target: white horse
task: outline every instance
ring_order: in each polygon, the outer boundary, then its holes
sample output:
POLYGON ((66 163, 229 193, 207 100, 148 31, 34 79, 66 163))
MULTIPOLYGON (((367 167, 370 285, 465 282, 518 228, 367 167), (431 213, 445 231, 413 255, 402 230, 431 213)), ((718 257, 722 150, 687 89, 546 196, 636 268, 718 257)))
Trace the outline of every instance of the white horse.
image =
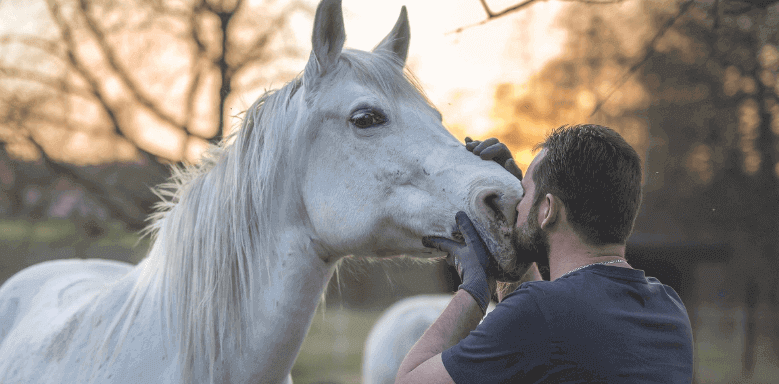
MULTIPOLYGON (((395 382, 397 372, 403 360, 412 347, 429 327, 441 314, 453 297, 450 293, 436 295, 421 295, 409 297, 399 301, 388 308, 374 324, 365 343, 362 367, 362 384, 391 384, 395 382)), ((494 309, 494 304, 490 303, 487 309, 488 314, 494 309)))
POLYGON ((466 150, 441 124, 441 116, 402 71, 410 39, 405 7, 391 32, 370 52, 342 49, 345 38, 340 0, 324 0, 316 10, 310 59, 300 77, 255 102, 246 113, 241 129, 226 143, 212 150, 199 166, 176 171, 151 228, 155 239, 148 255, 138 266, 99 260, 66 260, 43 263, 19 272, 0 287, 0 381, 4 383, 231 383, 292 381, 289 374, 315 312, 318 301, 339 260, 343 255, 378 256, 405 254, 421 257, 444 256, 421 245, 423 236, 456 237, 455 212, 465 210, 481 231, 490 230, 498 240, 487 245, 506 267, 515 261, 508 235, 522 191, 518 180, 494 162, 483 161, 466 150))

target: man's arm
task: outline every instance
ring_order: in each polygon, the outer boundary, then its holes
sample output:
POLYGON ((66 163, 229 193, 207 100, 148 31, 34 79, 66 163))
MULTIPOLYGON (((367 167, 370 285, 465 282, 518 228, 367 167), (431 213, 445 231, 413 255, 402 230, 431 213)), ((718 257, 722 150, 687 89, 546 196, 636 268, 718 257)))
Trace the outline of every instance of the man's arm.
POLYGON ((486 273, 492 258, 470 219, 464 212, 457 212, 455 219, 466 243, 461 243, 449 239, 432 237, 423 239, 423 244, 447 253, 447 263, 456 267, 462 281, 458 291, 437 320, 433 323, 409 352, 400 367, 396 379, 396 383, 454 383, 443 364, 441 352, 457 343, 476 327, 485 314, 491 295, 495 290, 496 282, 494 277, 488 277, 486 273))
POLYGON ((455 344, 468 335, 469 332, 476 328, 484 315, 478 304, 471 294, 461 288, 453 298, 439 317, 427 330, 405 357, 398 371, 395 383, 455 383, 442 363, 441 353, 455 344))

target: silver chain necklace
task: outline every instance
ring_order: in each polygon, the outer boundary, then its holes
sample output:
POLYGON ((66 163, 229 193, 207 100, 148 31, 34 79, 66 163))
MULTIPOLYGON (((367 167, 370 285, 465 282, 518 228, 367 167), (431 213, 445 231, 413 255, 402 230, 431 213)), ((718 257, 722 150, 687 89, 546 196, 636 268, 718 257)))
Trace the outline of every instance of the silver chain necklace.
POLYGON ((597 264, 603 265, 617 263, 626 262, 625 260, 621 259, 616 259, 618 260, 613 260, 601 262, 594 263, 578 267, 560 276, 561 277, 565 276, 569 274, 584 268, 594 265, 599 265, 597 264))

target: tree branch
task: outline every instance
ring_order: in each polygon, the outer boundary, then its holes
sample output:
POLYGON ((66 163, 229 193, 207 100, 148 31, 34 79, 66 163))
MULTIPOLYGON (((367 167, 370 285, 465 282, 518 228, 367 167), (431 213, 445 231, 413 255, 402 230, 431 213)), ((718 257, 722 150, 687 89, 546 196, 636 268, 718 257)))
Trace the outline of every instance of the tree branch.
POLYGON ((464 26, 452 31, 445 33, 448 34, 459 33, 466 29, 478 26, 483 25, 492 20, 506 15, 519 10, 539 0, 527 0, 525 1, 505 9, 496 13, 492 12, 487 5, 485 0, 480 0, 481 3, 484 9, 487 14, 487 18, 477 23, 464 26))
POLYGON ((35 141, 31 140, 41 154, 44 164, 58 174, 66 176, 84 188, 88 192, 90 196, 96 199, 108 209, 112 217, 123 222, 132 230, 140 230, 144 228, 147 214, 144 210, 137 206, 127 199, 120 193, 116 189, 90 179, 81 175, 75 167, 54 160, 46 154, 46 151, 35 141))
POLYGON ((185 106, 184 104, 186 120, 185 124, 188 128, 190 126, 194 117, 194 113, 193 113, 195 106, 197 91, 199 89, 200 81, 203 71, 203 66, 200 60, 196 58, 194 61, 191 69, 194 75, 190 81, 186 95, 185 106))
POLYGON ((44 73, 19 68, 7 67, 0 67, 0 77, 4 77, 9 78, 37 83, 48 87, 57 92, 72 94, 87 99, 91 99, 95 95, 88 90, 78 88, 74 88, 72 84, 67 84, 61 79, 50 76, 44 73))
MULTIPOLYGON (((98 79, 93 75, 75 55, 76 43, 72 35, 72 31, 61 13, 58 5, 55 0, 47 0, 47 4, 56 24, 59 28, 63 39, 67 46, 66 55, 70 65, 85 81, 89 85, 91 95, 103 110, 113 126, 116 133, 121 136, 126 137, 121 130, 121 126, 112 106, 110 104, 100 88, 98 79)), ((137 147, 143 154, 153 156, 142 148, 137 147)))
POLYGON ((60 46, 57 42, 45 39, 39 37, 19 35, 5 35, 0 37, 0 44, 19 44, 34 48, 39 49, 47 53, 60 59, 65 60, 65 55, 60 46))
MULTIPOLYGON (((268 61, 273 58, 263 55, 263 49, 267 47, 272 37, 272 32, 280 29, 287 25, 290 13, 297 11, 304 11, 309 9, 299 1, 294 1, 287 6, 281 11, 279 16, 273 19, 270 24, 266 29, 268 33, 260 35, 249 45, 245 55, 238 60, 232 65, 233 73, 236 73, 251 63, 259 60, 268 61)), ((297 55, 301 53, 294 47, 288 47, 282 51, 284 55, 297 55)))
POLYGON ((656 52, 655 45, 660 38, 672 27, 675 22, 689 10, 694 1, 695 0, 688 0, 680 6, 680 8, 676 15, 675 15, 668 20, 666 22, 647 45, 646 51, 643 57, 628 70, 621 78, 617 85, 608 93, 606 97, 598 102, 589 117, 591 117, 600 110, 600 109, 610 98, 629 78, 635 71, 639 68, 656 52))
MULTIPOLYGON (((492 20, 506 15, 520 10, 539 0, 526 0, 503 10, 498 12, 493 12, 489 7, 486 0, 479 0, 487 15, 487 18, 477 23, 464 26, 452 31, 445 33, 448 34, 459 33, 466 29, 483 25, 492 20)), ((612 4, 621 2, 624 0, 560 0, 563 1, 568 1, 599 5, 602 4, 612 4)))
POLYGON ((122 135, 119 122, 101 89, 98 79, 94 77, 81 61, 75 56, 76 47, 76 43, 72 35, 72 31, 63 16, 58 5, 55 0, 47 0, 47 4, 56 24, 59 28, 63 39, 67 47, 66 54, 69 64, 76 72, 80 74, 85 81, 89 86, 92 95, 98 102, 111 121, 117 134, 122 135))
POLYGON ((94 36, 101 50, 109 65, 127 87, 134 99, 162 120, 173 126, 186 130, 183 123, 179 121, 173 116, 164 111, 147 95, 143 92, 120 63, 114 51, 109 45, 102 31, 90 14, 89 5, 86 0, 79 0, 80 12, 85 21, 90 31, 94 36))

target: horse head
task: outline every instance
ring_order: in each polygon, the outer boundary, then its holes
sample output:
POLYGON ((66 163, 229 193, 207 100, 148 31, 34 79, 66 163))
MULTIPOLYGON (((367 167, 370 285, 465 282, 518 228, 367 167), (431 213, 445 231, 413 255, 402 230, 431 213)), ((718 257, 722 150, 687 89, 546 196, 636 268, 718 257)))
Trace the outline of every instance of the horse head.
MULTIPOLYGON (((294 96, 303 108, 298 117, 309 143, 301 157, 303 163, 302 202, 314 239, 321 249, 320 257, 327 260, 345 255, 383 256, 402 254, 421 257, 442 256, 440 252, 423 247, 421 239, 427 236, 458 238, 455 213, 464 210, 482 234, 491 234, 488 246, 504 268, 514 268, 516 255, 510 242, 512 228, 516 220, 516 206, 522 195, 521 182, 496 163, 482 160, 468 151, 442 124, 442 116, 429 102, 411 75, 404 70, 410 39, 409 24, 405 6, 391 32, 370 52, 343 49, 345 35, 340 0, 323 0, 317 9, 312 40, 313 49, 302 77, 301 89, 294 96)), ((520 263, 517 267, 523 273, 529 264, 520 263)))

